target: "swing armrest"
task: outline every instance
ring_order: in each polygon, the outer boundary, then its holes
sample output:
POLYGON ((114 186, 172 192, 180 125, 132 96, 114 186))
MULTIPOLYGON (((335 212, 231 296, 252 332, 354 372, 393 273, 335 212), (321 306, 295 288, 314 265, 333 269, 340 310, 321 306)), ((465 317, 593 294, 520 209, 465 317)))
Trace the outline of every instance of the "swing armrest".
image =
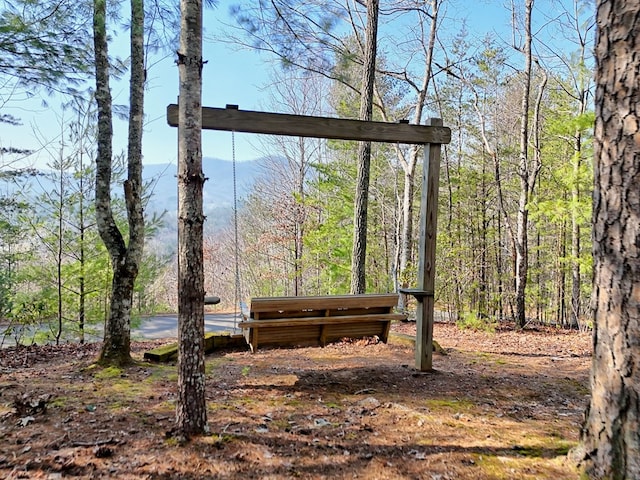
POLYGON ((215 305, 220 303, 220 299, 219 297, 211 296, 205 296, 204 299, 204 305, 215 305))

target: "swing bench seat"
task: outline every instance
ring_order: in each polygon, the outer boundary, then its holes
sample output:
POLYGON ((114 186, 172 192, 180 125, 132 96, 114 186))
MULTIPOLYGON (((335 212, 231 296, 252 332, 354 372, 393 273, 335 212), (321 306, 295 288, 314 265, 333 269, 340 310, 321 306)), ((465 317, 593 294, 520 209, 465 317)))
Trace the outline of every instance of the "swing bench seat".
POLYGON ((269 297, 255 298, 251 300, 249 318, 238 325, 243 329, 246 341, 254 353, 259 346, 282 347, 307 346, 321 346, 346 338, 360 338, 377 336, 381 341, 387 343, 391 322, 405 320, 406 316, 402 314, 392 313, 398 302, 398 294, 364 294, 359 295, 310 296, 292 297, 269 297))

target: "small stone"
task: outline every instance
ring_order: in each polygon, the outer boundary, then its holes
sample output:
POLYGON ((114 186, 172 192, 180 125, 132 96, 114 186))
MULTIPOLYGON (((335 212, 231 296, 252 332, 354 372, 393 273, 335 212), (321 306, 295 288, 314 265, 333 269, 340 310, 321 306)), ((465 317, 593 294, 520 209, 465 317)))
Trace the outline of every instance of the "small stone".
POLYGON ((24 427, 35 421, 35 418, 32 416, 27 416, 20 419, 19 424, 22 427, 24 427))
POLYGON ((368 397, 358 402, 358 405, 364 409, 365 410, 370 411, 374 410, 379 407, 381 405, 380 401, 373 397, 368 397))
POLYGON ((329 426, 332 424, 330 422, 323 418, 317 418, 319 419, 314 419, 314 423, 315 427, 324 427, 329 426))

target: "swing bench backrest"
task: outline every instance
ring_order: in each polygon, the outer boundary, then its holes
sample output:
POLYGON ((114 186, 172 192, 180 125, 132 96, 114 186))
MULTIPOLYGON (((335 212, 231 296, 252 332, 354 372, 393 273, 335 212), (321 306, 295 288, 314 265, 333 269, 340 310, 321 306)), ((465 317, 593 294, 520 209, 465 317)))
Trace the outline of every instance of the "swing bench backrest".
POLYGON ((330 342, 338 341, 344 338, 378 337, 383 342, 387 341, 391 322, 406 319, 405 315, 393 313, 398 301, 398 294, 366 294, 360 295, 311 296, 295 297, 274 297, 252 298, 249 319, 239 324, 251 349, 255 352, 259 346, 277 346, 281 347, 304 346, 323 346, 330 342))

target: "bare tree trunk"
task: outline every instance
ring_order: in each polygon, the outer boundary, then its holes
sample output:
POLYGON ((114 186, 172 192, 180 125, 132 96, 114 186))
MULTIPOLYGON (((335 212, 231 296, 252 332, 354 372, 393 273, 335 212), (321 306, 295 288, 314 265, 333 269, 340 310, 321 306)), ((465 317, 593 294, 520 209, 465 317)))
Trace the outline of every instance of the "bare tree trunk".
POLYGON ((127 162, 128 176, 125 182, 124 187, 129 230, 129 236, 127 256, 127 262, 130 266, 131 272, 135 271, 134 282, 143 254, 145 231, 142 198, 143 185, 142 180, 142 143, 144 112, 144 90, 146 78, 146 72, 144 60, 144 36, 145 32, 144 17, 144 0, 131 0, 131 73, 129 99, 128 152, 127 162))
POLYGON ((526 289, 528 269, 528 233, 527 229, 528 217, 527 207, 528 199, 528 195, 526 189, 521 185, 520 194, 518 204, 517 227, 515 249, 516 258, 515 261, 515 281, 516 323, 519 328, 523 328, 526 323, 526 289))
POLYGON ((640 129, 637 107, 640 102, 640 57, 636 54, 640 48, 640 0, 619 1, 599 0, 597 6, 595 125, 594 145, 595 155, 593 223, 594 285, 593 295, 594 321, 594 351, 591 374, 591 398, 582 434, 584 445, 584 463, 589 479, 640 479, 640 279, 640 163, 638 144, 640 129))
POLYGON ((57 295, 57 312, 58 322, 56 336, 56 345, 59 345, 60 339, 62 334, 64 313, 63 308, 63 283, 62 270, 64 255, 63 256, 65 225, 67 222, 64 217, 65 182, 64 181, 65 174, 64 169, 65 165, 62 157, 60 158, 59 169, 58 199, 57 212, 58 219, 57 232, 56 261, 57 273, 56 271, 57 295))
MULTIPOLYGON (((371 151, 371 142, 360 142, 358 148, 358 167, 354 213, 354 237, 352 255, 351 293, 356 294, 364 293, 366 289, 366 259, 367 237, 368 203, 371 151)), ((377 39, 379 0, 367 0, 367 14, 366 37, 365 41, 360 111, 360 120, 370 121, 372 117, 377 47, 377 39)))
POLYGON ((526 325, 526 290, 528 270, 528 211, 527 206, 530 193, 528 155, 529 121, 529 100, 532 70, 531 35, 531 12, 533 5, 533 0, 526 0, 525 29, 525 40, 523 50, 525 58, 524 85, 522 95, 522 100, 520 126, 520 165, 519 169, 520 183, 520 191, 516 224, 515 253, 516 253, 515 268, 516 321, 517 326, 521 328, 526 325))
POLYGON ((112 120, 107 37, 106 30, 106 6, 104 0, 95 0, 94 21, 94 35, 96 63, 96 97, 98 104, 98 153, 96 161, 96 216, 99 232, 110 254, 113 270, 110 306, 105 328, 104 341, 99 362, 110 364, 127 364, 131 362, 130 349, 130 319, 134 286, 142 256, 144 241, 144 222, 142 208, 142 158, 141 153, 144 80, 143 40, 144 36, 144 0, 131 0, 131 63, 128 156, 128 176, 123 185, 129 225, 128 247, 114 220, 111 204, 112 120))
POLYGON ((496 269, 497 283, 498 319, 500 322, 504 320, 504 308, 503 293, 504 289, 503 276, 503 245, 501 211, 499 208, 496 213, 496 227, 497 233, 496 252, 496 269))
POLYGON ((204 302, 203 239, 203 187, 205 179, 202 170, 201 132, 202 124, 202 69, 204 64, 202 57, 202 0, 181 0, 181 28, 178 61, 180 81, 178 151, 178 260, 179 330, 178 334, 179 352, 178 369, 179 375, 176 420, 178 434, 186 438, 206 432, 207 424, 205 393, 204 336, 204 302))
POLYGON ((86 301, 85 282, 85 271, 86 267, 85 250, 85 234, 87 227, 85 220, 85 212, 84 207, 85 197, 84 174, 83 162, 84 154, 82 151, 80 154, 80 163, 79 170, 80 174, 79 181, 79 206, 78 211, 79 239, 80 243, 79 247, 78 258, 80 271, 79 282, 79 300, 78 313, 79 335, 79 343, 85 344, 86 301))
POLYGON ((536 285, 536 322, 542 322, 544 309, 543 300, 543 296, 544 284, 541 277, 541 257, 540 253, 541 247, 541 237, 540 230, 537 228, 536 237, 536 241, 535 248, 536 252, 535 257, 535 263, 536 277, 535 281, 536 285))
POLYGON ((305 184, 307 165, 307 154, 304 139, 299 139, 300 161, 296 178, 297 186, 297 197, 295 205, 296 210, 295 215, 295 297, 303 294, 304 288, 304 282, 303 259, 304 249, 306 214, 305 198, 306 198, 305 184))
POLYGON ((572 198, 572 205, 571 220, 572 224, 571 237, 571 267, 572 287, 570 321, 571 328, 575 328, 579 327, 580 311, 581 283, 580 265, 581 245, 581 230, 577 212, 577 206, 580 198, 579 179, 581 164, 581 135, 578 131, 575 138, 575 148, 573 169, 574 177, 571 194, 572 198))
POLYGON ((558 277, 556 289, 557 295, 556 320, 556 324, 564 327, 566 323, 566 267, 560 259, 566 258, 566 222, 562 221, 560 228, 560 235, 558 236, 557 253, 557 260, 554 269, 558 272, 557 277, 558 277))
MULTIPOLYGON (((540 114, 544 95, 544 91, 548 80, 548 76, 545 70, 542 70, 543 78, 539 85, 533 112, 533 138, 534 156, 533 165, 529 177, 529 189, 533 192, 536 182, 540 183, 538 179, 538 174, 542 164, 541 141, 540 137, 541 127, 541 121, 540 114)), ((536 298, 537 309, 536 320, 540 322, 540 304, 541 286, 539 274, 537 284, 538 294, 536 298)), ((536 237, 537 244, 536 255, 536 266, 539 272, 540 267, 539 263, 540 245, 540 233, 538 229, 536 237)))
MULTIPOLYGON (((114 219, 111 204, 112 144, 113 133, 112 120, 112 100, 109 83, 109 68, 106 20, 106 0, 95 0, 93 17, 96 78, 96 90, 95 95, 98 106, 98 144, 96 162, 96 219, 100 235, 110 255, 113 271, 110 305, 105 326, 104 340, 99 361, 103 363, 121 365, 130 363, 130 317, 134 282, 137 275, 144 239, 141 200, 141 156, 129 158, 128 178, 124 185, 129 223, 129 245, 128 249, 114 219)), ((131 53, 132 57, 131 92, 135 91, 138 97, 130 98, 132 122, 139 124, 141 129, 142 111, 136 112, 136 105, 142 106, 143 74, 138 74, 143 68, 141 45, 144 31, 144 13, 142 1, 132 1, 131 53), (138 55, 138 44, 141 50, 138 55)))
MULTIPOLYGON (((410 150, 409 160, 405 162, 401 156, 400 161, 404 171, 404 187, 402 201, 402 227, 400 239, 400 264, 398 270, 400 282, 396 282, 406 287, 407 270, 412 262, 413 242, 413 229, 415 186, 415 171, 421 149, 414 145, 410 150)), ((435 44, 440 0, 431 0, 431 18, 428 44, 426 45, 424 73, 415 106, 413 118, 413 124, 421 124, 428 89, 432 75, 432 64, 433 52, 435 44)), ((408 298, 403 294, 400 299, 400 308, 405 310, 408 298)))
MULTIPOLYGON (((414 209, 415 187, 415 171, 418 155, 418 150, 415 146, 411 149, 409 162, 403 164, 404 174, 404 182, 402 199, 401 222, 399 264, 398 273, 400 286, 405 288, 409 286, 408 269, 412 262, 413 242, 413 221, 414 209)), ((407 294, 401 294, 400 299, 400 308, 406 311, 407 301, 407 294)))

